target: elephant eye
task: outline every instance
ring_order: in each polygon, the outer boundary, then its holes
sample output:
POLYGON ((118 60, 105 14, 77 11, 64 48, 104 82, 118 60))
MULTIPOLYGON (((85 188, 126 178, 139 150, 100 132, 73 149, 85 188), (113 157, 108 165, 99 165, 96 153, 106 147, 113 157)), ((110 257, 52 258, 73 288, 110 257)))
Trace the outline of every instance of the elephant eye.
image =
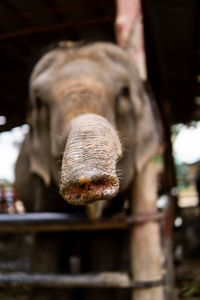
POLYGON ((35 99, 36 108, 38 112, 41 111, 42 107, 43 108, 48 112, 49 112, 49 107, 48 102, 41 98, 42 97, 37 96, 35 99))
POLYGON ((128 86, 122 86, 121 90, 120 91, 120 96, 123 96, 128 97, 130 93, 129 88, 128 86))
POLYGON ((116 98, 115 105, 115 111, 116 119, 117 119, 119 115, 125 115, 130 109, 130 105, 129 101, 130 95, 129 87, 127 85, 123 85, 125 86, 122 86, 116 98))
POLYGON ((117 93, 115 104, 117 107, 120 103, 120 101, 123 97, 128 98, 130 95, 129 87, 126 85, 125 85, 121 87, 118 94, 117 93))

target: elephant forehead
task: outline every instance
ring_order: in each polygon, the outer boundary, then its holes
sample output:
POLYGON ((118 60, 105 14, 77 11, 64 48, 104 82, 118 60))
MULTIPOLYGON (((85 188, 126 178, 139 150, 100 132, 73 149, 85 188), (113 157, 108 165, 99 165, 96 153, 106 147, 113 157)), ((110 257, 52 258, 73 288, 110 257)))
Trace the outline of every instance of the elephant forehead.
POLYGON ((107 93, 106 89, 102 83, 95 78, 91 77, 78 77, 80 78, 66 79, 60 80, 53 85, 52 94, 54 98, 56 101, 60 101, 69 97, 78 96, 80 96, 86 94, 88 95, 86 96, 97 97, 102 100, 100 101, 105 101, 107 97, 107 93))

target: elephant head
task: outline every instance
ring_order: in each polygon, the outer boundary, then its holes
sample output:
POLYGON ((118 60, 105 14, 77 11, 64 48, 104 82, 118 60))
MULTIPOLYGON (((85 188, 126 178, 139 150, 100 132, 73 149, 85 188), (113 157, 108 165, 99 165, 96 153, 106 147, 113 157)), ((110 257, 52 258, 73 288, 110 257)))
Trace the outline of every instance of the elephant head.
POLYGON ((140 79, 136 68, 124 50, 117 46, 109 43, 95 43, 91 45, 67 47, 59 47, 44 55, 35 67, 32 73, 30 83, 30 109, 29 113, 30 133, 30 171, 39 175, 48 186, 52 180, 57 184, 63 198, 73 205, 79 205, 91 203, 96 200, 104 200, 113 198, 119 190, 123 191, 130 184, 135 172, 140 172, 144 165, 157 151, 160 144, 160 133, 157 118, 149 95, 140 79))

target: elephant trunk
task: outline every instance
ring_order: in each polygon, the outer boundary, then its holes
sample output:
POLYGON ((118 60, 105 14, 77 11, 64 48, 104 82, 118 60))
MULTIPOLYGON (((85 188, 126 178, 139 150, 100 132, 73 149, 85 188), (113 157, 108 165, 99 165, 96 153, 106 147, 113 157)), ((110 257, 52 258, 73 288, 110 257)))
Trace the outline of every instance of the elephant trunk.
POLYGON ((92 114, 84 114, 73 119, 70 124, 69 133, 64 153, 62 162, 60 186, 60 193, 66 201, 74 205, 82 205, 91 203, 97 200, 107 200, 113 198, 117 193, 119 189, 119 181, 116 174, 116 164, 122 154, 121 144, 117 133, 111 124, 104 118, 98 115, 92 114))

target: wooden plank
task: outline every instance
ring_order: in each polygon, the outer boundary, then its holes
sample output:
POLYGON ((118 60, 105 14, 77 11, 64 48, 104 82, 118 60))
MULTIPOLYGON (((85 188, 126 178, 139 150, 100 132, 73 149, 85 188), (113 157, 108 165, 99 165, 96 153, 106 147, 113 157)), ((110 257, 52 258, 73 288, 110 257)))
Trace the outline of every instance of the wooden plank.
POLYGON ((113 218, 91 221, 86 218, 80 216, 63 213, 55 213, 41 212, 39 213, 11 214, 0 214, 0 232, 36 232, 43 231, 47 232, 51 231, 83 231, 106 230, 123 230, 128 229, 135 224, 139 224, 152 221, 160 221, 163 217, 163 213, 154 213, 142 214, 142 213, 126 217, 113 217, 113 218))
POLYGON ((41 287, 54 288, 88 288, 86 287, 95 288, 126 288, 130 287, 130 280, 128 275, 124 273, 108 272, 104 272, 102 273, 93 274, 67 275, 63 275, 57 274, 59 275, 49 274, 23 274, 25 273, 0 274, 0 286, 9 286, 13 287, 20 286, 41 287))
POLYGON ((163 285, 163 280, 149 281, 132 281, 127 273, 115 272, 103 272, 101 273, 96 273, 82 274, 70 275, 68 274, 64 275, 58 274, 37 274, 15 273, 4 273, 0 274, 0 287, 10 287, 27 286, 31 287, 62 288, 125 288, 142 289, 146 287, 147 289, 153 286, 163 285))
POLYGON ((90 25, 99 24, 104 24, 109 23, 114 21, 113 17, 111 16, 106 16, 102 18, 95 18, 86 20, 74 21, 65 22, 61 24, 54 24, 46 26, 36 27, 32 28, 28 28, 21 30, 16 31, 8 33, 4 33, 0 34, 0 40, 4 40, 6 39, 19 37, 29 35, 42 33, 46 32, 50 32, 56 30, 74 27, 86 26, 90 25))
POLYGON ((106 220, 91 221, 85 218, 71 215, 66 213, 28 213, 24 214, 0 214, 0 232, 24 232, 55 231, 91 231, 95 230, 124 229, 128 229, 128 224, 125 219, 120 218, 120 219, 115 218, 106 220))

